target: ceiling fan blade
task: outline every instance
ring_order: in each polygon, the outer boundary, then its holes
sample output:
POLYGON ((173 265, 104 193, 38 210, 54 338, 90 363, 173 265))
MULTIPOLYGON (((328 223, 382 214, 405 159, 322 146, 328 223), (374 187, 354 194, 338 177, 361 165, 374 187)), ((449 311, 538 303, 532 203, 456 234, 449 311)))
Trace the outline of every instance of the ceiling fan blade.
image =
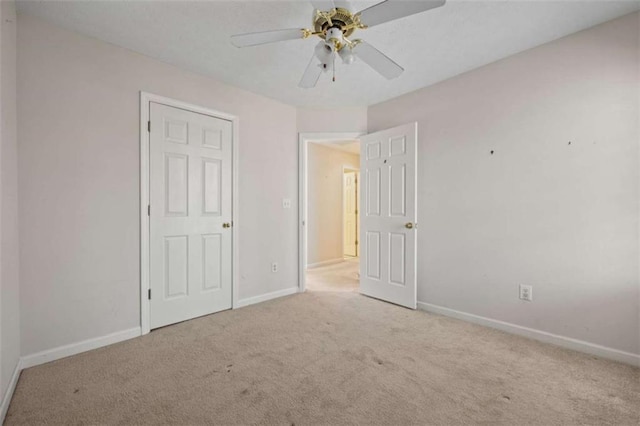
POLYGON ((320 76, 322 72, 321 64, 314 54, 311 59, 298 85, 299 87, 304 88, 311 88, 315 87, 320 76))
POLYGON ((231 36, 232 44, 237 47, 245 47, 271 43, 304 38, 304 30, 297 28, 293 29, 289 29, 243 34, 235 35, 231 36))
POLYGON ((362 41, 354 47, 353 51, 359 59, 366 63, 376 71, 386 78, 391 79, 396 78, 404 72, 404 69, 384 54, 369 44, 363 41, 362 41))
POLYGON ((310 0, 311 3, 315 9, 322 11, 329 11, 335 8, 336 7, 333 0, 310 0))
POLYGON ((358 12, 361 23, 369 27, 377 25, 397 19, 405 17, 445 5, 446 0, 387 0, 358 12))
POLYGON ((351 5, 349 1, 345 0, 334 0, 335 7, 345 9, 350 11, 353 12, 352 6, 351 5))

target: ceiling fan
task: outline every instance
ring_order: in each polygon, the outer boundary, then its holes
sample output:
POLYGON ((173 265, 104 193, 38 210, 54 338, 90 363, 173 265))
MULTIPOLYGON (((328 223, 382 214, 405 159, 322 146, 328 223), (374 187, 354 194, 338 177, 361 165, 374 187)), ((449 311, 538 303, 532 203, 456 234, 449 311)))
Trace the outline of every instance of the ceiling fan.
POLYGON ((347 0, 309 0, 315 9, 313 17, 312 29, 302 29, 298 28, 234 35, 230 38, 236 47, 245 47, 298 39, 306 39, 315 35, 322 39, 316 46, 313 55, 298 86, 304 88, 311 88, 315 86, 322 72, 333 72, 333 81, 335 81, 335 64, 336 56, 340 57, 345 65, 352 64, 357 57, 387 79, 392 79, 401 75, 404 69, 390 58, 363 40, 349 38, 355 31, 364 29, 439 7, 445 4, 446 0, 387 0, 353 14, 347 0))

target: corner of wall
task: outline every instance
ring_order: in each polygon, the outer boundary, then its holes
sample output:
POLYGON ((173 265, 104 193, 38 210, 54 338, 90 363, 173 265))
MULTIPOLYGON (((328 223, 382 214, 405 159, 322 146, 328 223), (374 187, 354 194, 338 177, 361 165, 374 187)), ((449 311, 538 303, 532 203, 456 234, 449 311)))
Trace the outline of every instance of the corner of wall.
POLYGON ((4 419, 20 373, 20 323, 18 269, 18 222, 17 165, 17 136, 16 69, 17 65, 16 44, 16 30, 17 24, 16 5, 14 0, 0 1, 0 402, 0 423, 4 419))

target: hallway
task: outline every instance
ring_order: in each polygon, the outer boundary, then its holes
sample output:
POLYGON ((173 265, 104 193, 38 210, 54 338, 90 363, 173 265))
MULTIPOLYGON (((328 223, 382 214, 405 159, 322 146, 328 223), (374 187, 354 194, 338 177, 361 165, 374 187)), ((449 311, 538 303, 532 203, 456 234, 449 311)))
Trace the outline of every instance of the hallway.
POLYGON ((342 291, 351 292, 357 292, 359 287, 359 258, 350 258, 341 263, 310 269, 306 271, 306 286, 308 291, 327 291, 338 292, 342 291))

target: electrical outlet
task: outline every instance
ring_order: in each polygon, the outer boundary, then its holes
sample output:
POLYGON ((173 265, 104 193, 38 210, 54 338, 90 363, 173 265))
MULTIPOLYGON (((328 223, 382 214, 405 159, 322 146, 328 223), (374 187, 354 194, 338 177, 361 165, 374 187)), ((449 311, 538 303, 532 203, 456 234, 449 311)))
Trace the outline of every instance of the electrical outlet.
POLYGON ((278 264, 275 262, 274 261, 271 265, 271 271, 274 273, 278 272, 278 264))
POLYGON ((291 208, 291 199, 286 198, 282 200, 282 206, 284 209, 288 209, 291 208))
POLYGON ((531 301, 533 300, 532 291, 532 286, 528 285, 520 285, 519 288, 519 298, 526 301, 531 301))

